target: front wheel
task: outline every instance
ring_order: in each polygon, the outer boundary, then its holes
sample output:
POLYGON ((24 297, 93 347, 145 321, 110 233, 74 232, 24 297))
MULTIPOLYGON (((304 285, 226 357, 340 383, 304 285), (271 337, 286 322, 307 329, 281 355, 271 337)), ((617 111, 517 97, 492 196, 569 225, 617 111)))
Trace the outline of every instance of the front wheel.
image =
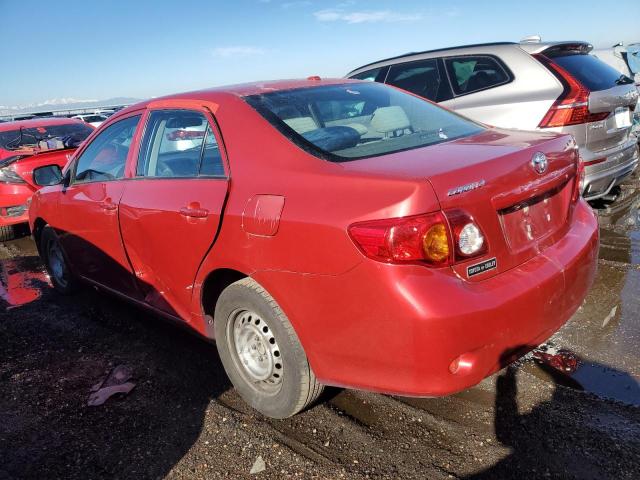
POLYGON ((248 404, 266 416, 273 418, 285 418, 294 415, 305 408, 318 398, 323 388, 316 378, 309 364, 305 353, 293 328, 286 316, 269 293, 251 278, 245 278, 232 284, 223 291, 216 305, 214 326, 217 348, 226 372, 237 391, 248 404))
POLYGON ((57 235, 51 227, 45 226, 42 231, 40 239, 40 248, 41 256, 53 286, 56 291, 64 295, 74 293, 78 287, 78 282, 69 268, 67 258, 64 252, 57 235))

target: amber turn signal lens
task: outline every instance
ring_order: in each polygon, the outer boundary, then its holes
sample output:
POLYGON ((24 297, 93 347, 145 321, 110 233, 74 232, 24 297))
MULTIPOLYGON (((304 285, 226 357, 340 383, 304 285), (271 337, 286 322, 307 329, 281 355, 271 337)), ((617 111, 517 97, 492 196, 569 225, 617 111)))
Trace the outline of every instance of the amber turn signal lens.
POLYGON ((446 225, 439 223, 430 227, 423 239, 423 247, 425 259, 432 262, 437 263, 445 262, 449 257, 449 244, 446 225))

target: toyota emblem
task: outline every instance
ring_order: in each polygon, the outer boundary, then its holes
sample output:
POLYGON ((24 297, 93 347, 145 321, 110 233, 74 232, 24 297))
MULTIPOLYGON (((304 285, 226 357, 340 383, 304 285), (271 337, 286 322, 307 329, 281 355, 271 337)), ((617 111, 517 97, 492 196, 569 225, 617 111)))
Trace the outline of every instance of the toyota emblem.
POLYGON ((544 174, 548 167, 548 162, 547 158, 545 154, 541 152, 538 152, 533 155, 531 162, 533 169, 539 174, 544 174))

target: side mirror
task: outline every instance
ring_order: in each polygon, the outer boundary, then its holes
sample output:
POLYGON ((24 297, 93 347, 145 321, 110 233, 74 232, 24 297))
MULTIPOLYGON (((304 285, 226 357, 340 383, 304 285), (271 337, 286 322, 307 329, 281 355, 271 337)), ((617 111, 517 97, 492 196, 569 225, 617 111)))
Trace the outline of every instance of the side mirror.
POLYGON ((63 177, 61 169, 58 165, 53 164, 40 167, 34 169, 33 174, 33 180, 35 184, 42 187, 60 184, 62 181, 63 177))

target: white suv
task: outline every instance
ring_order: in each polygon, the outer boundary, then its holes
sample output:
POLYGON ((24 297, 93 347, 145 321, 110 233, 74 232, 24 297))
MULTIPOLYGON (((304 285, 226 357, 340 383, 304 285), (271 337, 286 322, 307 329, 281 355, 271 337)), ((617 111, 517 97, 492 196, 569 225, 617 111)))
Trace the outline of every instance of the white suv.
POLYGON ((496 43, 458 47, 404 55, 368 64, 349 73, 347 77, 387 83, 442 104, 474 120, 499 127, 529 130, 539 129, 573 134, 579 147, 586 173, 583 194, 588 201, 607 196, 613 187, 618 184, 635 169, 638 163, 638 148, 635 136, 631 135, 631 114, 638 101, 638 93, 632 80, 590 54, 593 46, 584 42, 554 42, 526 41, 519 43, 496 43))

